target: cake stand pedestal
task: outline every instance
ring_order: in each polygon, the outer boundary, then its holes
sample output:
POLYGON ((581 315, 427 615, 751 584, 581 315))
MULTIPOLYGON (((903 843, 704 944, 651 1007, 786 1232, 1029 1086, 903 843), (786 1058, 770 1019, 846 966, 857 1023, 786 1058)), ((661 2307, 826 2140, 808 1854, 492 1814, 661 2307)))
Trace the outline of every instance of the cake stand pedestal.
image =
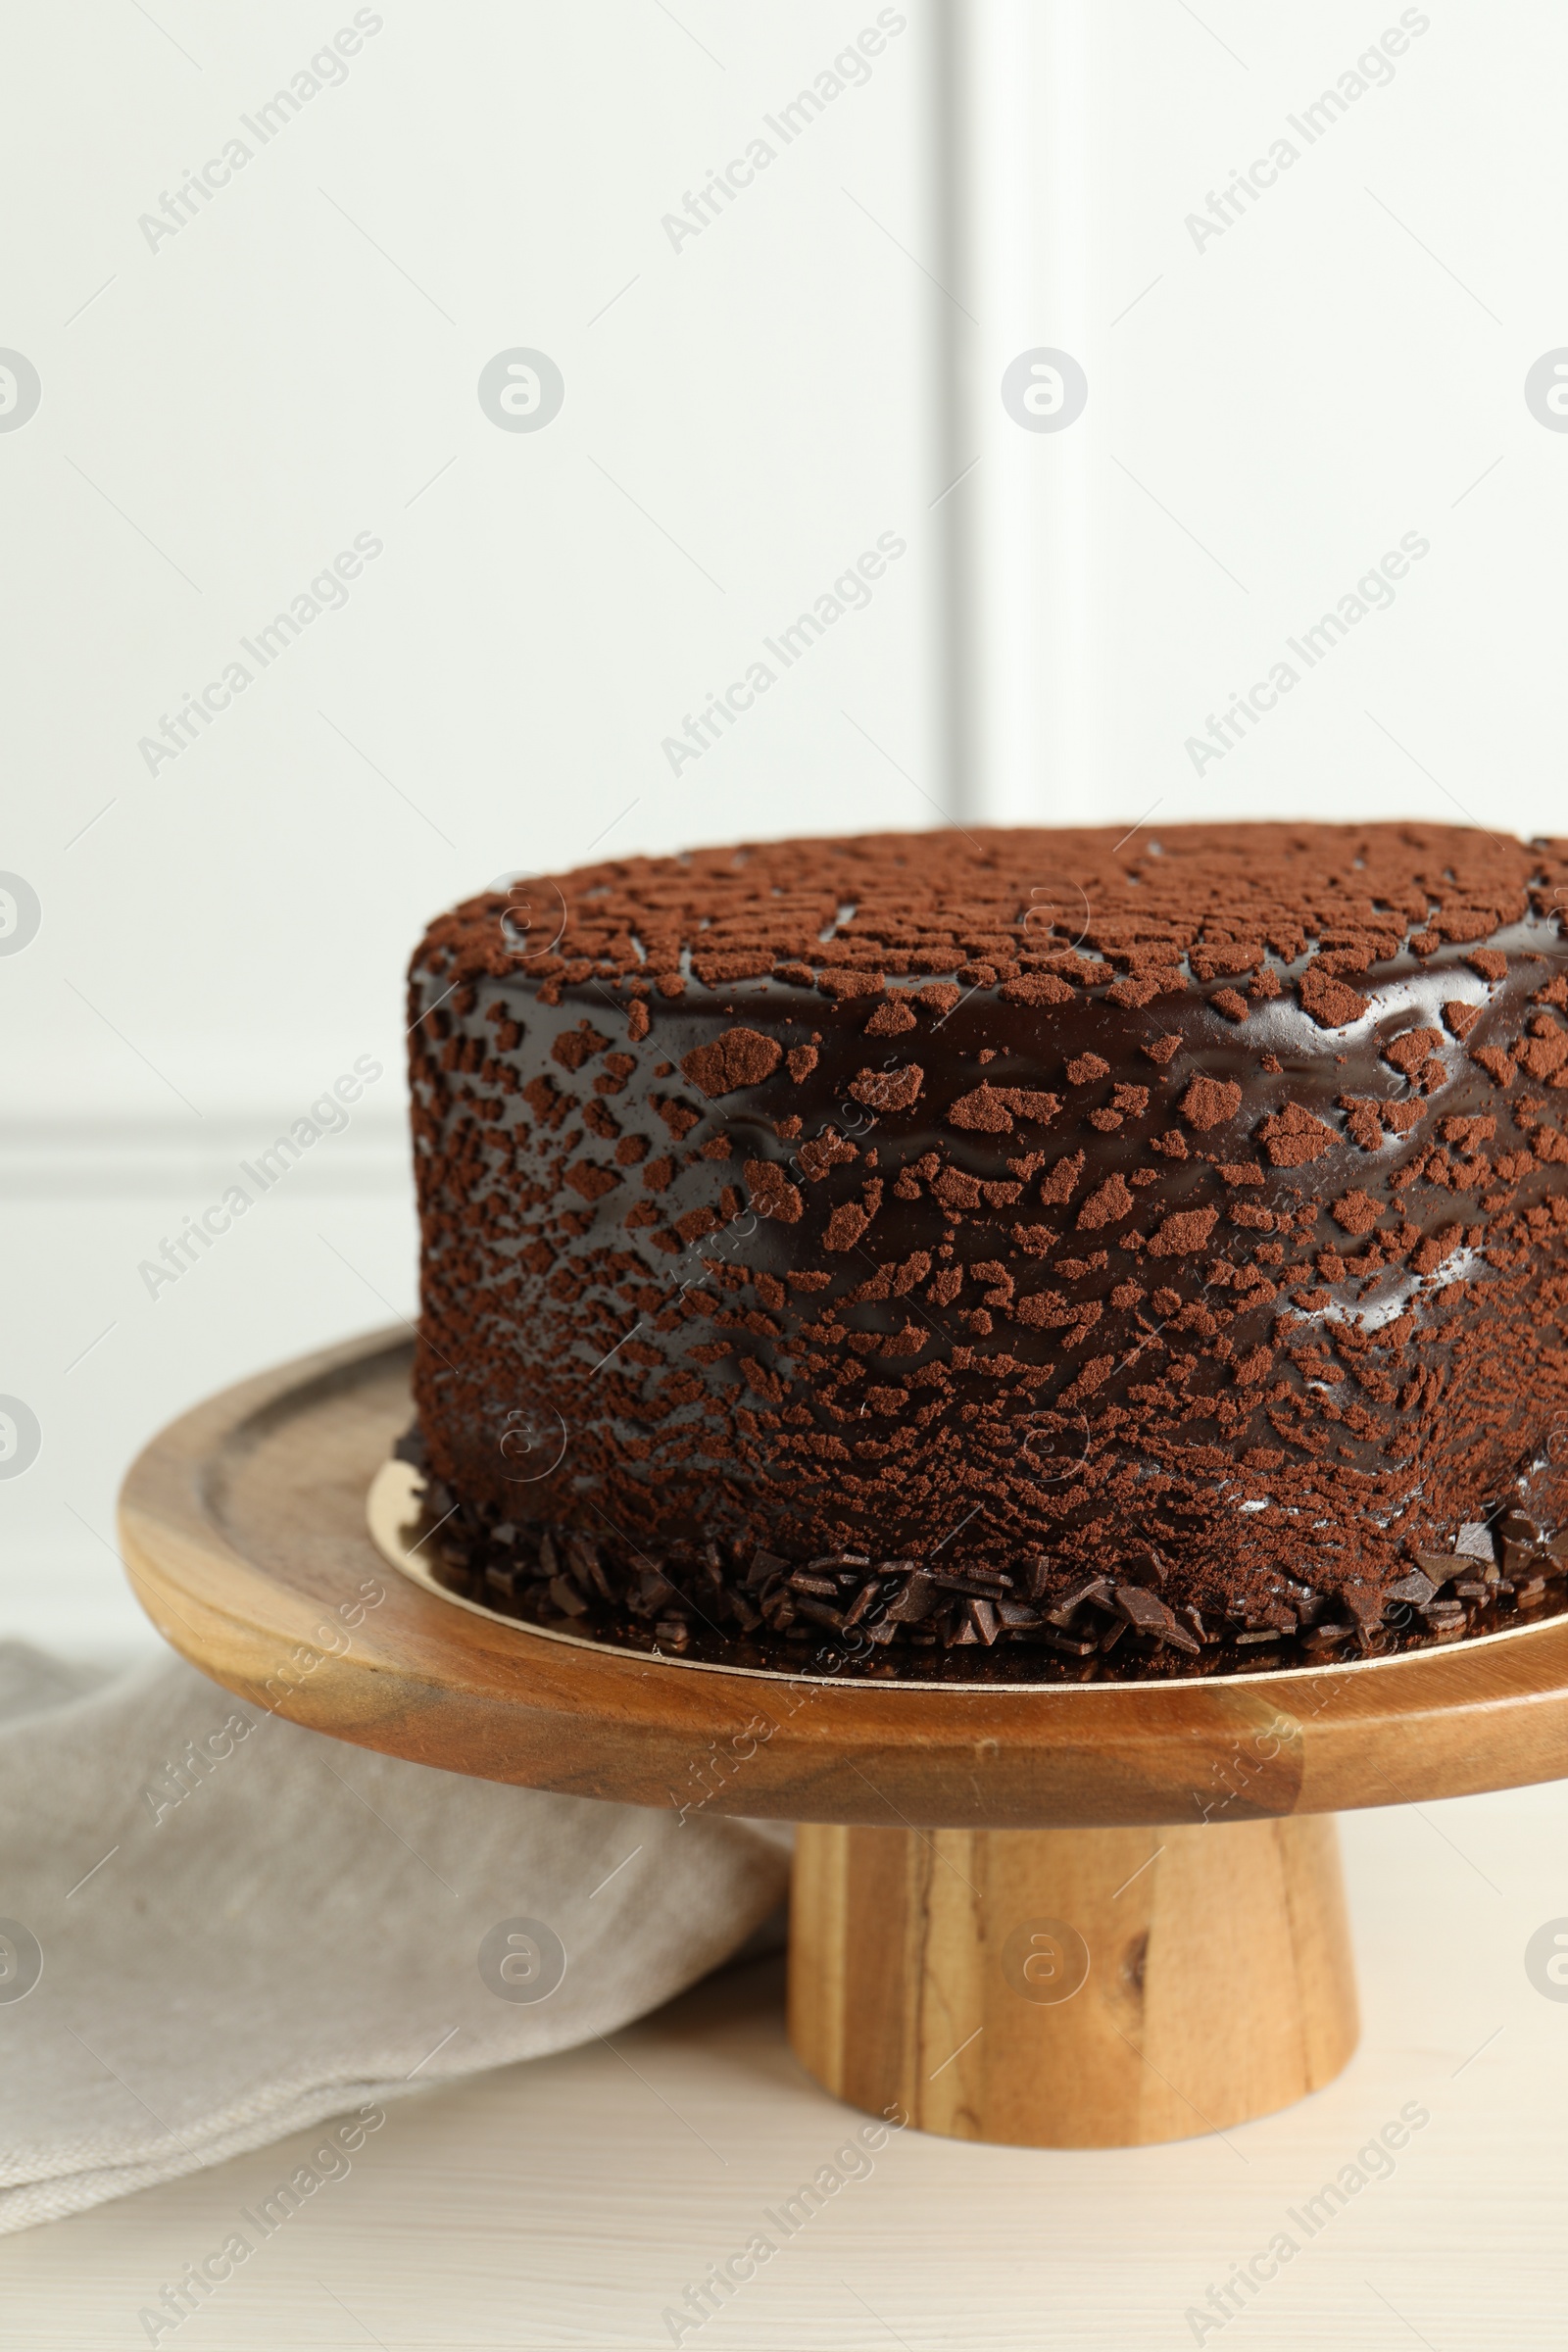
POLYGON ((920 2129, 956 2136, 1047 2146, 1133 2145, 1190 2136, 1280 2109, 1333 2079, 1357 2043, 1356 1995, 1335 1826, 1331 1817, 1198 1827, 973 1831, 802 1825, 794 1866, 789 1990, 790 2038, 812 2075, 849 2103, 881 2114, 898 2104, 920 2129))
POLYGON ((1356 2043, 1355 1995, 1332 1811, 1464 1793, 1568 1775, 1568 1618, 1403 1657, 1193 1682, 1029 1686, 922 1686, 733 1671, 601 1646, 504 1621, 441 1595, 389 1567, 367 1528, 367 1494, 409 1416, 409 1339, 379 1334, 282 1367, 219 1395, 163 1432, 131 1467, 120 1505, 125 1563, 143 1606, 172 1647, 241 1697, 325 1734, 454 1772, 589 1797, 800 1822, 792 1911, 789 2032, 816 2079, 850 2103, 960 2137, 1051 2146, 1137 2145, 1223 2129, 1288 2104, 1337 2075, 1356 2043))

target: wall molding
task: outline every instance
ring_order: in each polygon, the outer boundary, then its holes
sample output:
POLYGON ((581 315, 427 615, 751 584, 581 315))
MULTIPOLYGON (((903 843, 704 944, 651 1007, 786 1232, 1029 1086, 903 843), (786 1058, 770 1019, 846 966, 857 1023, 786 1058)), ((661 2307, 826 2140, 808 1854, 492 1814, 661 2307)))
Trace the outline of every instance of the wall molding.
MULTIPOLYGON (((191 1205, 220 1197, 226 1185, 242 1181, 240 1163, 255 1165, 279 1137, 287 1137, 301 1113, 297 1102, 286 1108, 262 1102, 201 1119, 156 1116, 27 1114, 8 1119, 0 1133, 0 1198, 19 1200, 145 1197, 177 1198, 191 1205)), ((410 1191, 412 1179, 407 1118, 403 1104, 358 1105, 347 1127, 324 1135, 288 1163, 289 1191, 395 1195, 410 1191)))

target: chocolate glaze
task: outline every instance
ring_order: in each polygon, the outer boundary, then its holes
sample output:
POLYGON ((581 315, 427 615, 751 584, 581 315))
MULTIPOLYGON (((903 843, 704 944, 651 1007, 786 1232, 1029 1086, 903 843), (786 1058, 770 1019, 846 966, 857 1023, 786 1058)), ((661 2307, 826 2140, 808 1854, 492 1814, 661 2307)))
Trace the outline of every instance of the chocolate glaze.
MULTIPOLYGON (((693 1604, 695 1567, 733 1601, 732 1632, 762 1645, 848 1613, 851 1572, 804 1622, 743 1596, 758 1549, 791 1568, 842 1554, 1009 1578, 1013 1606, 1041 1609, 1098 1571, 1197 1615, 1198 1637, 1295 1629, 1306 1589, 1367 1641, 1415 1548, 1450 1551, 1457 1528, 1521 1500, 1548 1531, 1561 1515, 1568 1428, 1568 1153, 1557 1097, 1568 1074, 1568 954, 1551 907, 1557 854, 1506 844, 1512 866, 1452 828, 1236 828, 1223 841, 1277 870, 1282 837, 1416 873, 1426 917, 1362 914, 1364 947, 1226 941, 1225 893, 1200 887, 1203 830, 1167 834, 1163 854, 1187 858, 1197 914, 1184 941, 1128 948, 1126 918, 1094 915, 1118 883, 1126 904, 1150 862, 1139 844, 1116 866, 1107 835, 981 837, 1018 903, 1010 959, 993 912, 984 953, 890 955, 885 936, 856 965, 765 952, 751 974, 703 980, 689 940, 651 984, 644 956, 545 953, 491 895, 433 924, 411 971, 412 1070, 423 1250, 416 1404, 433 1470, 479 1519, 591 1536, 614 1581, 660 1574, 693 1604), (1072 861, 1093 880, 1082 943, 1029 926, 1028 858, 1072 861), (1439 871, 1472 909, 1445 938, 1439 871)), ((563 876, 533 893, 590 911, 608 872, 632 899, 674 860, 563 876)), ((971 1648, 1016 1638, 954 1593, 936 1635, 971 1648)), ((931 1621, 909 1619, 882 1650, 931 1646, 931 1621)), ((854 845, 806 845, 753 854, 809 863, 854 845)), ((956 863, 957 844, 923 836, 917 855, 956 863)), ((588 1610, 612 1609, 583 1571, 588 1610)))

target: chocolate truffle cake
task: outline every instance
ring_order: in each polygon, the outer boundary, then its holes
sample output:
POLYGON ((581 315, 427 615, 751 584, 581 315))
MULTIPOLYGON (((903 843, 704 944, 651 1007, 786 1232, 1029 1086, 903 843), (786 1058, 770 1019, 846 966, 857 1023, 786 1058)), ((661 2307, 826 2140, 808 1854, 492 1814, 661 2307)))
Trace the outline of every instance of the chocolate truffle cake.
POLYGON ((782 842, 604 863, 474 898, 434 921, 413 959, 409 1012, 423 1290, 410 1457, 425 1469, 442 1577, 456 1590, 534 1621, 667 1653, 798 1669, 819 1653, 851 1672, 1028 1679, 1239 1671, 1460 1638, 1562 1607, 1568 1511, 1568 847, 1421 823, 989 833, 782 842))

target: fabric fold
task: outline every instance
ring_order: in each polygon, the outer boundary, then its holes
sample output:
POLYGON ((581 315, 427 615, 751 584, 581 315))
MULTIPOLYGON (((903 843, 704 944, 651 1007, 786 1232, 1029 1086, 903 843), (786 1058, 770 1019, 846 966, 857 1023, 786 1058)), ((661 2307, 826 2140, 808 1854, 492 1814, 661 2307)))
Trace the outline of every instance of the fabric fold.
POLYGON ((0 2234, 218 2163, 330 2117, 373 2111, 425 2086, 607 2035, 684 1989, 739 1948, 784 1898, 791 1834, 784 1826, 605 1803, 470 1780, 343 1744, 239 1701, 178 1659, 159 1660, 111 1681, 5 1642, 0 1666, 0 2234))

